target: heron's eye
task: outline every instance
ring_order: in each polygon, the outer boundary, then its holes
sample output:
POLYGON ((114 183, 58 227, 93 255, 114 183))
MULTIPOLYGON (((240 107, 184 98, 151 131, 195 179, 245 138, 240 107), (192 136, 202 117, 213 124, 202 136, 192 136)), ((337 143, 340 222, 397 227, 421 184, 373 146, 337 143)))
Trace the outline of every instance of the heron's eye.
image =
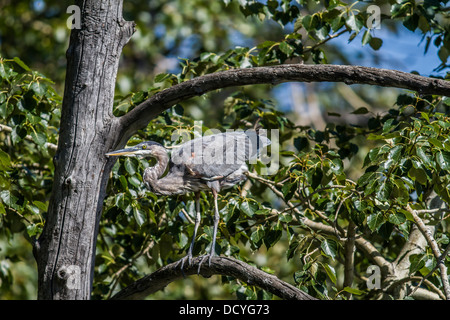
POLYGON ((142 149, 146 149, 147 147, 147 145, 143 145, 142 148, 142 149))

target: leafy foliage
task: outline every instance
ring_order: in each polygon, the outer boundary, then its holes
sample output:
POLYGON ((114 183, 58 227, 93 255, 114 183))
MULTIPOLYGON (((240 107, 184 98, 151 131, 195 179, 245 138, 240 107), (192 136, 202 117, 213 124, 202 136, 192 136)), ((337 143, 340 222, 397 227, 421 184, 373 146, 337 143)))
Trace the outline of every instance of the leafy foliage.
MULTIPOLYGON (((292 116, 280 111, 270 89, 256 86, 252 89, 228 90, 174 106, 161 115, 128 142, 133 145, 145 140, 157 141, 166 146, 177 145, 180 136, 206 132, 211 127, 222 130, 260 127, 280 130, 280 168, 272 177, 258 175, 265 166, 260 163, 251 166, 250 182, 223 192, 218 199, 221 216, 216 252, 255 264, 320 299, 346 299, 348 293, 359 299, 369 299, 375 294, 367 289, 363 276, 373 261, 360 247, 356 247, 354 265, 356 277, 352 287, 342 287, 345 260, 346 230, 354 223, 358 237, 363 237, 388 261, 396 260, 408 239, 415 221, 406 205, 423 212, 422 217, 430 225, 436 226, 435 238, 440 247, 448 246, 448 211, 426 212, 430 193, 435 192, 448 206, 449 200, 450 141, 449 102, 447 98, 410 93, 398 95, 395 106, 377 114, 363 106, 350 113, 366 120, 356 125, 329 120, 323 127, 299 125, 292 116), (195 122, 196 106, 202 107, 205 123, 195 122), (224 110, 214 115, 209 109, 218 102, 224 110)), ((158 55, 172 56, 186 46, 182 37, 199 34, 198 47, 193 46, 174 69, 154 72, 151 82, 140 73, 131 82, 136 90, 123 94, 121 89, 115 99, 114 114, 121 117, 149 97, 166 88, 205 74, 236 68, 246 68, 295 62, 326 63, 333 60, 332 39, 345 36, 352 42, 360 34, 361 44, 378 51, 384 43, 366 23, 369 16, 366 4, 338 1, 236 1, 228 0, 221 3, 195 1, 196 6, 177 1, 146 3, 150 11, 138 16, 139 1, 125 1, 126 14, 137 21, 141 31, 125 51, 125 61, 138 60, 140 53, 149 59, 148 66, 152 68, 159 63, 158 55), (232 32, 226 28, 201 28, 205 24, 224 23, 221 14, 237 25, 247 26, 250 46, 236 46, 221 43, 224 37, 230 41, 232 32), (261 27, 272 30, 269 36, 259 31, 261 27), (149 41, 155 45, 143 48, 149 41)), ((48 206, 54 169, 52 161, 58 134, 61 98, 57 93, 58 85, 29 67, 19 58, 8 59, 0 57, 0 224, 2 232, 1 245, 13 249, 1 252, 0 274, 1 296, 6 298, 16 279, 26 276, 19 273, 17 251, 25 238, 30 243, 41 232, 48 206)), ((193 196, 158 197, 147 190, 142 182, 143 169, 154 164, 151 159, 123 158, 113 168, 99 231, 93 296, 99 299, 106 298, 144 275, 185 255, 192 236, 195 208, 193 196)), ((428 48, 432 44, 439 49, 440 70, 445 70, 448 53, 447 29, 440 19, 449 11, 436 1, 387 3, 391 10, 382 16, 382 22, 398 22, 409 30, 423 33, 428 48)), ((436 257, 429 250, 409 257, 410 278, 427 276, 427 288, 442 288, 436 257)), ((232 294, 241 299, 271 299, 271 295, 253 286, 224 277, 207 281, 225 297, 232 294)), ((202 224, 193 255, 203 254, 208 248, 212 235, 212 196, 205 192, 201 198, 202 224)), ((181 283, 155 295, 161 298, 210 298, 210 294, 202 291, 194 296, 181 283)), ((335 120, 351 112, 337 108, 331 113, 335 120)), ((27 296, 26 283, 22 283, 16 296, 27 296)), ((50 49, 33 44, 41 56, 50 49)), ((57 10, 61 16, 60 4, 49 1, 57 10)), ((56 25, 52 30, 55 34, 62 25, 56 25)), ((23 5, 16 7, 23 16, 23 5)), ((196 283, 200 279, 185 279, 196 283)))

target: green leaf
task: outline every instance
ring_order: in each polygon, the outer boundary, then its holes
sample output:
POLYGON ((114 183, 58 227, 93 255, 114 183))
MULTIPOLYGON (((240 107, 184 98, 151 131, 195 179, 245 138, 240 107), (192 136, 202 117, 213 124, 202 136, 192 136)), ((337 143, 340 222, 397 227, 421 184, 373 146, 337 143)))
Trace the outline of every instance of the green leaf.
POLYGON ((286 42, 281 42, 279 46, 280 50, 281 51, 287 55, 289 56, 293 53, 295 49, 290 45, 286 42))
POLYGON ((425 266, 425 262, 427 258, 426 254, 414 254, 409 257, 410 265, 409 270, 411 275, 412 274, 413 274, 425 266))
POLYGON ((28 236, 33 237, 37 235, 39 233, 40 229, 36 224, 31 224, 26 227, 26 228, 28 236))
POLYGON ((247 216, 252 217, 257 209, 258 211, 258 206, 256 203, 245 201, 244 201, 240 204, 240 208, 247 216))
POLYGON ((31 71, 31 70, 20 58, 16 57, 14 57, 13 60, 20 66, 27 71, 31 71))
POLYGON ((365 114, 369 113, 369 110, 365 107, 361 107, 357 109, 354 111, 350 113, 352 114, 365 114))
POLYGON ((128 184, 126 178, 124 176, 120 176, 119 180, 121 184, 123 189, 128 190, 128 184))
POLYGON ((146 216, 144 211, 137 208, 138 207, 133 206, 133 215, 137 223, 138 223, 139 227, 143 225, 144 224, 146 220, 146 216))
POLYGON ((330 239, 326 239, 322 241, 321 246, 322 252, 327 256, 334 260, 336 256, 337 250, 337 243, 334 241, 330 239))
POLYGON ((319 186, 321 182, 323 177, 323 173, 321 169, 317 167, 312 176, 312 181, 311 186, 314 190, 315 189, 319 186))
POLYGON ((140 92, 133 93, 131 100, 131 102, 135 105, 136 105, 140 103, 145 100, 146 95, 147 94, 142 91, 138 91, 140 92))
POLYGON ((278 242, 282 235, 282 230, 281 225, 277 224, 272 228, 268 230, 267 231, 265 236, 263 239, 264 243, 268 249, 278 242))
POLYGON ((449 50, 448 50, 443 46, 439 49, 438 54, 438 56, 442 62, 442 63, 446 63, 448 59, 449 54, 449 50))
POLYGON ((392 130, 390 129, 393 129, 395 125, 393 125, 394 119, 390 118, 392 119, 388 119, 383 125, 383 133, 387 133, 388 132, 392 130))
POLYGON ((439 140, 435 138, 431 137, 428 141, 436 147, 441 150, 446 148, 445 147, 444 144, 439 140))
POLYGON ((24 127, 18 125, 14 127, 12 132, 11 133, 11 139, 13 143, 13 144, 17 144, 23 139, 27 136, 28 132, 27 131, 24 127))
POLYGON ((132 176, 128 177, 128 182, 136 188, 139 188, 141 185, 141 181, 135 176, 132 176))
POLYGON ((370 31, 371 30, 366 30, 363 35, 362 40, 362 44, 363 46, 370 42, 370 41, 372 38, 370 31))
POLYGON ((407 182, 406 182, 402 179, 394 179, 393 183, 394 181, 395 188, 393 192, 393 195, 397 200, 400 204, 406 204, 409 200, 409 194, 410 192, 407 187, 407 182))
POLYGON ((385 221, 382 213, 376 213, 369 215, 367 218, 367 224, 370 230, 373 232, 377 231, 385 221))
POLYGON ((278 42, 267 40, 263 42, 257 46, 258 49, 262 49, 271 47, 277 43, 278 42))
POLYGON ((343 288, 343 290, 352 294, 357 295, 361 295, 365 292, 360 290, 359 290, 355 288, 353 288, 346 286, 348 287, 343 288))
POLYGON ((344 166, 344 165, 341 159, 339 158, 335 158, 331 160, 332 165, 330 167, 331 171, 335 174, 339 174, 342 173, 344 166))
POLYGON ((339 15, 333 19, 331 23, 331 27, 334 32, 337 32, 343 26, 345 21, 344 20, 341 15, 339 15))
POLYGON ((436 155, 436 159, 441 169, 449 171, 450 169, 450 152, 444 151, 439 151, 436 155))
POLYGON ((182 116, 184 113, 184 109, 182 105, 178 104, 177 103, 174 107, 174 110, 177 115, 182 116))
POLYGON ((368 172, 364 174, 358 179, 358 185, 363 186, 367 184, 372 181, 376 174, 376 172, 368 172))
POLYGON ((430 120, 428 114, 426 112, 422 112, 420 113, 422 117, 423 118, 427 121, 425 122, 428 122, 429 124, 430 120))
POLYGON ((389 179, 385 179, 379 186, 379 188, 376 194, 377 198, 382 201, 385 201, 389 199, 393 189, 393 184, 389 179))
POLYGON ((132 159, 128 157, 127 157, 124 162, 124 165, 126 170, 130 175, 134 175, 136 172, 136 167, 132 159))
POLYGON ((35 81, 31 84, 30 88, 39 96, 40 96, 44 95, 46 90, 46 86, 41 83, 42 82, 35 81))
POLYGON ((425 185, 426 184, 428 179, 427 176, 426 172, 421 168, 419 168, 411 167, 411 168, 408 173, 409 177, 414 181, 416 181, 423 185, 425 185))
POLYGON ((382 45, 383 42, 382 39, 374 37, 372 37, 369 42, 370 47, 375 50, 379 50, 382 45))
POLYGON ((388 155, 388 159, 392 160, 397 163, 400 159, 402 150, 403 150, 403 146, 399 145, 393 147, 389 153, 388 155))
POLYGON ((11 206, 11 197, 10 192, 9 190, 5 190, 0 192, 0 198, 2 199, 3 203, 4 203, 8 206, 11 206))
POLYGON ((351 14, 346 18, 345 23, 347 26, 349 28, 357 33, 360 31, 363 25, 357 18, 356 15, 352 14, 351 14))
POLYGON ((309 147, 309 142, 307 138, 305 137, 297 137, 295 138, 294 139, 294 145, 297 150, 300 151, 309 147))
POLYGON ((423 163, 429 166, 432 164, 430 159, 423 149, 422 147, 416 147, 416 153, 419 158, 423 161, 423 163))
POLYGON ((406 28, 413 32, 417 29, 419 22, 419 15, 415 13, 413 14, 408 16, 404 19, 403 24, 406 28))
POLYGON ((5 152, 1 150, 0 151, 0 170, 7 171, 11 164, 10 160, 10 156, 5 152))
POLYGON ((336 284, 337 276, 336 278, 336 273, 335 269, 331 266, 325 263, 321 263, 321 264, 326 272, 330 280, 335 284, 336 284))
POLYGON ((47 212, 48 208, 48 204, 44 203, 40 201, 33 201, 33 204, 38 208, 41 213, 47 212))
POLYGON ((255 245, 261 241, 264 237, 265 233, 263 228, 258 228, 256 231, 251 234, 250 239, 255 245))
POLYGON ((164 81, 170 77, 170 74, 166 73, 161 73, 157 75, 156 75, 154 79, 155 84, 156 83, 159 83, 164 81))
POLYGON ((33 139, 33 141, 39 145, 40 146, 44 146, 47 140, 47 138, 45 134, 41 132, 36 132, 34 131, 30 134, 33 139))
POLYGON ((288 201, 292 198, 295 193, 295 192, 297 189, 297 183, 293 182, 295 183, 285 183, 282 188, 282 192, 285 199, 288 201))
POLYGON ((399 225, 405 222, 406 220, 406 216, 401 212, 397 212, 389 215, 388 220, 388 221, 392 223, 392 224, 399 225))

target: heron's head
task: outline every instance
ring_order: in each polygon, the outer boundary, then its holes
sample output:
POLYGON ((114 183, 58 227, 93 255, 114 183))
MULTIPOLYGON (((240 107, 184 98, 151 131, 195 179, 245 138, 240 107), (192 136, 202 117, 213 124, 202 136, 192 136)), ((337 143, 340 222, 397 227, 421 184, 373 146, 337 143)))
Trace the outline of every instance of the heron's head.
POLYGON ((141 156, 146 157, 155 155, 158 151, 166 149, 160 144, 156 142, 151 141, 147 141, 138 144, 132 147, 127 148, 113 151, 105 154, 107 155, 105 156, 141 156))

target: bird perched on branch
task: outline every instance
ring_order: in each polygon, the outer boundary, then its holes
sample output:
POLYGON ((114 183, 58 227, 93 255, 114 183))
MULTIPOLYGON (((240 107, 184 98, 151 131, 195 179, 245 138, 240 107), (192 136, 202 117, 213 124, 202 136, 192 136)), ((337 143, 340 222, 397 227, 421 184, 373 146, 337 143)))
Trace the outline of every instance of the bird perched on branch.
POLYGON ((213 237, 209 254, 203 258, 209 257, 209 265, 215 252, 215 246, 218 226, 220 218, 217 202, 218 193, 223 189, 229 188, 246 179, 248 170, 246 161, 256 161, 264 147, 270 145, 270 140, 253 130, 221 133, 205 136, 188 141, 174 147, 170 159, 168 154, 170 150, 156 142, 150 141, 140 143, 133 147, 109 152, 106 156, 130 156, 153 157, 157 161, 154 166, 146 168, 143 175, 143 180, 149 190, 156 194, 165 196, 178 195, 194 192, 196 201, 196 214, 193 237, 186 257, 181 260, 181 270, 186 260, 191 264, 193 248, 201 218, 199 196, 201 191, 211 190, 214 200, 214 216, 213 237), (168 167, 169 171, 164 175, 168 167))

